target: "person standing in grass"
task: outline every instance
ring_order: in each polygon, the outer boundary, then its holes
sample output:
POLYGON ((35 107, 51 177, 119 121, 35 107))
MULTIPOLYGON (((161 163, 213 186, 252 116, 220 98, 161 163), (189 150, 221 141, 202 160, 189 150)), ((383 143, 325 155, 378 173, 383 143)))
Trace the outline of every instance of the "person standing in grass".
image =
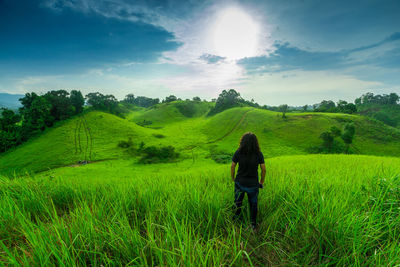
POLYGON ((250 208, 250 213, 251 225, 254 230, 256 227, 256 221, 258 205, 258 198, 259 188, 263 188, 263 184, 265 179, 266 169, 263 155, 260 149, 256 135, 250 132, 248 132, 241 137, 239 147, 233 155, 231 167, 231 176, 232 180, 235 184, 234 192, 235 194, 235 204, 236 208, 235 213, 235 220, 240 216, 242 204, 245 193, 247 194, 250 208), (258 178, 258 169, 259 165, 261 169, 261 178, 259 182, 258 178), (235 171, 237 163, 239 165, 237 174, 235 179, 235 171))

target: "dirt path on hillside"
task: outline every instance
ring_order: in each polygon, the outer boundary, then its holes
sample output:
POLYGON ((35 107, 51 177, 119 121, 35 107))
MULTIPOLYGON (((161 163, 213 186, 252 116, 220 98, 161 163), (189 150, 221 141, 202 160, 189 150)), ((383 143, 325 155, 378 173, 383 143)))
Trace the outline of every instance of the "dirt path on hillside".
POLYGON ((240 120, 236 123, 234 127, 224 135, 221 137, 212 141, 207 142, 204 144, 209 144, 214 143, 220 141, 225 138, 231 134, 241 125, 248 114, 249 112, 253 110, 253 109, 246 111, 242 116, 240 120))
POLYGON ((195 145, 187 146, 189 147, 184 148, 184 150, 192 150, 197 147, 201 145, 208 144, 216 143, 217 142, 222 140, 227 137, 231 134, 237 129, 238 129, 241 124, 242 124, 249 112, 253 110, 254 109, 249 109, 251 110, 246 111, 242 116, 238 122, 234 125, 234 127, 225 134, 222 136, 214 140, 199 144, 195 145))
POLYGON ((117 160, 121 158, 105 158, 107 159, 102 159, 90 161, 84 161, 73 164, 67 165, 65 165, 57 167, 55 168, 70 167, 78 167, 90 164, 102 162, 107 161, 117 160))

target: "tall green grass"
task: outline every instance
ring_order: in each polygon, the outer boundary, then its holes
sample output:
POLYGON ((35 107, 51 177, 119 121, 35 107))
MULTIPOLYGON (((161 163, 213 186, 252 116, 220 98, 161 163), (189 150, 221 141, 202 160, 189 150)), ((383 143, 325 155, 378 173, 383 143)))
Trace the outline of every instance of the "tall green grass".
POLYGON ((223 265, 231 266, 258 265, 301 265, 392 266, 400 263, 400 247, 398 243, 400 231, 400 159, 364 156, 315 155, 272 158, 267 161, 267 177, 264 189, 259 192, 259 226, 256 234, 249 228, 246 220, 242 223, 232 221, 233 185, 229 177, 229 167, 203 160, 193 164, 189 160, 178 164, 164 164, 140 167, 127 160, 103 162, 75 168, 63 168, 31 177, 22 177, 14 179, 2 178, 0 185, 0 258, 1 264, 30 265, 91 265, 196 266, 223 265))

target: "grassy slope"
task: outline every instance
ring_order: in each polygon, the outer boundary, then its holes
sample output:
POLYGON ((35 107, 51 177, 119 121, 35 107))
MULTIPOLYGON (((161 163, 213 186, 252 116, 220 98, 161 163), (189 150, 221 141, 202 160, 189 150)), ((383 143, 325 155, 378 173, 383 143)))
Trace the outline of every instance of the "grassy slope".
POLYGON ((204 130, 205 134, 211 139, 221 135, 230 129, 243 117, 242 123, 228 136, 219 142, 211 145, 216 147, 214 149, 228 152, 237 145, 241 135, 247 131, 252 131, 257 135, 264 154, 271 157, 274 156, 296 154, 306 154, 309 147, 319 145, 321 142, 319 135, 334 125, 343 128, 344 124, 350 121, 354 122, 356 126, 356 134, 354 140, 354 147, 357 152, 361 154, 396 156, 400 156, 400 132, 398 130, 360 116, 340 114, 290 113, 287 119, 283 119, 275 112, 264 110, 245 108, 239 108, 226 111, 211 118, 204 130), (248 111, 244 117, 243 114, 248 111))
MULTIPOLYGON (((135 145, 143 141, 147 145, 173 145, 179 150, 184 158, 189 158, 193 156, 197 159, 203 158, 211 152, 214 153, 232 153, 237 146, 240 137, 244 132, 249 131, 256 133, 265 156, 270 157, 285 155, 307 154, 307 148, 321 144, 319 135, 334 125, 341 127, 348 121, 354 121, 356 125, 356 135, 354 141, 354 149, 361 154, 396 156, 400 155, 400 135, 398 130, 360 116, 339 114, 289 113, 287 119, 283 119, 275 112, 250 108, 234 108, 211 117, 205 115, 210 103, 201 102, 195 107, 199 110, 193 118, 184 117, 176 107, 176 103, 161 104, 151 109, 138 109, 129 114, 125 120, 109 114, 100 112, 91 112, 85 115, 87 123, 93 137, 93 147, 92 160, 98 160, 123 157, 127 156, 123 150, 116 146, 119 141, 132 137, 135 145), (136 125, 133 121, 140 121, 144 119, 153 121, 152 127, 158 127, 153 129, 136 125), (165 138, 156 138, 157 133, 165 138)), ((83 151, 76 153, 74 141, 76 125, 80 118, 74 118, 46 131, 44 134, 5 154, 0 157, 0 173, 7 173, 24 170, 40 171, 55 167, 74 163, 85 158, 86 137, 81 127, 81 138, 83 151)))
MULTIPOLYGON (((89 148, 83 125, 80 129, 81 150, 76 151, 75 136, 78 137, 77 125, 82 119, 81 115, 60 124, 48 130, 41 135, 31 140, 17 148, 4 154, 0 159, 0 170, 4 172, 15 170, 17 171, 26 170, 38 171, 74 163, 80 160, 84 160, 86 155, 86 159, 89 159, 89 148)), ((132 137, 134 141, 139 140, 147 140, 153 130, 143 128, 113 115, 106 113, 95 111, 84 115, 85 120, 93 138, 92 155, 91 160, 97 160, 115 158, 122 156, 121 150, 116 149, 118 141, 123 140, 127 140, 128 137, 132 137)))
MULTIPOLYGON (((143 112, 138 112, 132 117, 131 115, 131 120, 136 123, 144 120, 153 122, 149 127, 161 127, 171 123, 175 123, 184 120, 188 118, 188 116, 185 116, 185 113, 180 110, 179 105, 182 109, 184 111, 184 105, 188 102, 184 101, 173 101, 175 102, 165 103, 159 104, 146 110, 143 112)), ((215 103, 204 102, 190 101, 193 106, 193 114, 189 117, 193 118, 204 116, 211 108, 215 103)))
POLYGON ((369 104, 364 104, 366 105, 361 105, 357 107, 359 111, 360 114, 368 116, 376 119, 393 126, 400 128, 400 105, 389 105, 369 104))
POLYGON ((0 264, 34 265, 102 265, 187 266, 191 265, 214 266, 228 265, 249 266, 249 260, 256 266, 276 265, 301 266, 315 265, 362 266, 381 266, 396 265, 400 263, 400 249, 398 245, 400 229, 398 192, 400 172, 400 159, 380 157, 348 155, 310 155, 271 158, 267 160, 267 177, 264 190, 259 193, 259 232, 255 235, 249 230, 246 220, 243 224, 232 222, 232 212, 233 186, 228 177, 230 167, 203 160, 193 164, 189 160, 176 164, 164 164, 140 166, 134 165, 132 160, 120 160, 104 162, 74 168, 66 167, 39 174, 34 177, 10 180, 0 178, 0 240, 3 245, 0 249, 0 264))

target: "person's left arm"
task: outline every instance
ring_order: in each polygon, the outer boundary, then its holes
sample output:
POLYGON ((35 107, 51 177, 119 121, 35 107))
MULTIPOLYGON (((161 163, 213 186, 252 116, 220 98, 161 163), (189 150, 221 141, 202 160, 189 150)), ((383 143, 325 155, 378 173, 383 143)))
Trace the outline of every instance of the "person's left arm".
POLYGON ((265 180, 266 170, 264 157, 261 151, 259 154, 259 163, 261 170, 261 178, 259 183, 260 183, 262 186, 265 180))

